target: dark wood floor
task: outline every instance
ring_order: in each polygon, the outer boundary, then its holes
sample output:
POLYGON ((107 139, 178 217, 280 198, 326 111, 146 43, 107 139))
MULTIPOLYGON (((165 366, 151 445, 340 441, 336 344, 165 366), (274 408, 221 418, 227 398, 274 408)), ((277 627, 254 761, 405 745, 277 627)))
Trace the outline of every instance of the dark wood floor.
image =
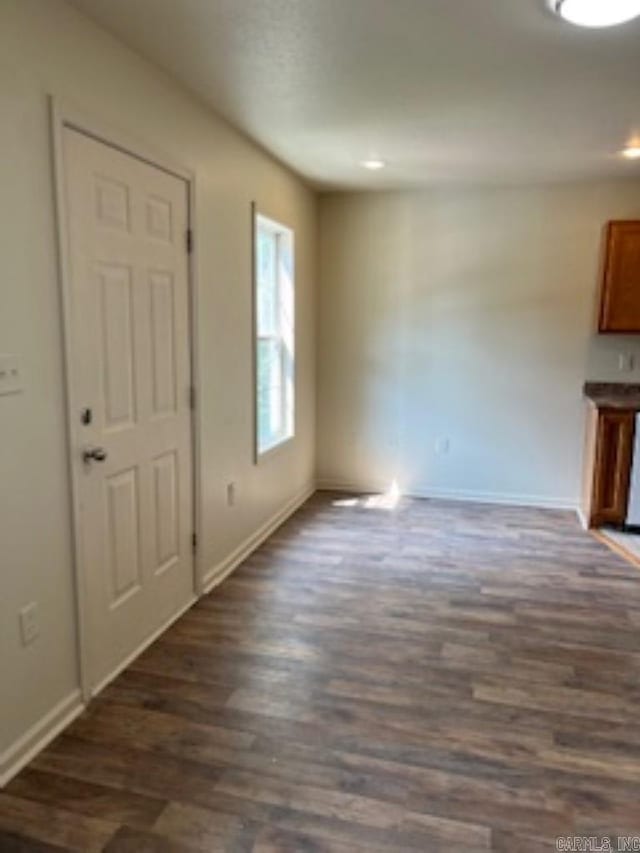
POLYGON ((557 835, 640 835, 640 572, 580 530, 572 513, 406 500, 394 512, 319 493, 212 595, 202 600, 106 690, 79 719, 0 794, 0 850, 7 851, 343 851, 553 851, 557 835))

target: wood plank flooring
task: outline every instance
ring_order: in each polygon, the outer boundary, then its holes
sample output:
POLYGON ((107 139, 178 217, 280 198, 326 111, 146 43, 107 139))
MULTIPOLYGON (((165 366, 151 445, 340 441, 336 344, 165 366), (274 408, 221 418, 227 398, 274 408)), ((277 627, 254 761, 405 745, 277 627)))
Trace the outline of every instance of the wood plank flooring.
POLYGON ((571 513, 404 499, 394 511, 375 506, 375 501, 319 492, 215 592, 202 600, 116 680, 71 727, 0 793, 0 851, 257 851, 498 851, 508 853, 554 850, 557 835, 640 835, 640 572, 583 531, 571 513))

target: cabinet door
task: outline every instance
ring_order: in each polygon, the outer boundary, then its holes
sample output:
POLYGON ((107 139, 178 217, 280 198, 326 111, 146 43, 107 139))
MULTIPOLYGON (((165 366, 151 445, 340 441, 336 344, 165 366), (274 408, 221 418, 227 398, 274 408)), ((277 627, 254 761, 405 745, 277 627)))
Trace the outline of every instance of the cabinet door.
POLYGON ((599 332, 620 333, 640 333, 640 221, 619 221, 608 223, 606 235, 599 326, 599 332))
POLYGON ((627 510, 635 420, 634 411, 601 410, 599 414, 596 444, 596 454, 594 476, 594 490, 592 510, 592 524, 596 526, 604 523, 623 524, 627 510))

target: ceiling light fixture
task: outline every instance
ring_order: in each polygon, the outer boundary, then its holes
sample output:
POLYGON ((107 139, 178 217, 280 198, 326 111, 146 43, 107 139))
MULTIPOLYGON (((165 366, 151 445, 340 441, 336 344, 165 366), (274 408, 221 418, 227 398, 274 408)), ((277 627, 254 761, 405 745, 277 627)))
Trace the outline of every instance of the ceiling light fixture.
POLYGON ((587 27, 607 27, 625 23, 640 15, 640 0, 548 0, 553 11, 564 19, 576 25, 587 27))
POLYGON ((364 160, 360 164, 365 168, 373 171, 383 169, 386 165, 385 161, 378 158, 372 158, 364 160))
POLYGON ((640 144, 635 144, 627 146, 621 153, 624 157, 628 159, 640 159, 640 144))

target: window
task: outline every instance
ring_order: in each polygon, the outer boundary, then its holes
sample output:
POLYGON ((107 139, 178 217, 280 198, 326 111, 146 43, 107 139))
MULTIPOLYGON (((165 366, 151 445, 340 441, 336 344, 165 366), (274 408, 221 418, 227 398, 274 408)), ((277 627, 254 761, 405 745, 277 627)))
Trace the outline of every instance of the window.
POLYGON ((293 231, 257 213, 254 218, 255 238, 255 323, 256 345, 256 449, 257 457, 294 436, 294 268, 293 231))

